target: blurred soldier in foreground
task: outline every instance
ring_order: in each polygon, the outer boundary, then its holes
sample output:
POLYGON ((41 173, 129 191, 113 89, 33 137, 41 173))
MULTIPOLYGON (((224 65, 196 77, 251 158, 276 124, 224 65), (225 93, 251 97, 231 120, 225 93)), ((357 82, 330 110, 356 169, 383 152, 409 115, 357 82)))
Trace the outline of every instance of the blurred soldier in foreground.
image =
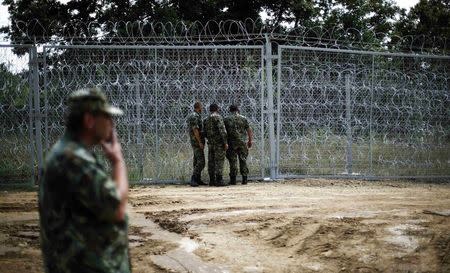
POLYGON ((189 134, 190 138, 191 146, 193 150, 193 173, 191 179, 190 185, 194 187, 201 185, 205 185, 201 179, 201 173, 205 165, 204 147, 205 141, 201 116, 202 110, 202 104, 199 102, 195 102, 194 107, 194 111, 188 117, 187 121, 189 134))
POLYGON ((240 172, 242 176, 242 184, 247 184, 247 180, 249 171, 246 163, 249 149, 252 145, 253 133, 249 125, 247 118, 239 114, 239 108, 235 105, 231 105, 229 109, 230 115, 223 120, 227 131, 228 141, 228 145, 229 147, 226 153, 226 156, 229 162, 230 168, 230 185, 236 185, 237 167, 237 160, 238 158, 240 172))
POLYGON ((71 94, 68 100, 68 112, 66 118, 66 131, 64 136, 53 146, 46 159, 44 172, 39 191, 39 206, 41 237, 41 246, 44 260, 45 272, 96 273, 116 272, 125 273, 131 272, 128 249, 128 217, 126 211, 128 192, 128 182, 126 168, 112 118, 123 113, 120 109, 109 105, 104 94, 97 88, 79 90, 71 94), (111 177, 97 156, 90 149, 96 145, 101 145, 104 154, 111 164, 111 177))
POLYGON ((227 134, 222 117, 218 114, 219 108, 217 104, 211 104, 209 108, 211 114, 205 119, 204 124, 205 136, 208 141, 208 171, 210 179, 210 186, 225 186, 222 175, 225 156, 226 150, 228 149, 227 140, 227 134))

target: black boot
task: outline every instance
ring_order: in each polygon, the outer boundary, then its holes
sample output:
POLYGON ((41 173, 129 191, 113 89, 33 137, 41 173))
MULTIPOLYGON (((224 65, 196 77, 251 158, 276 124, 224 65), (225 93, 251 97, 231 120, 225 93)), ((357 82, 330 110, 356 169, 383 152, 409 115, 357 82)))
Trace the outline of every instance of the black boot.
POLYGON ((209 175, 209 179, 210 177, 209 182, 209 186, 216 186, 216 182, 215 177, 214 175, 209 175))
POLYGON ((245 185, 246 185, 248 181, 247 180, 247 176, 242 176, 242 184, 245 185))
POLYGON ((230 176, 230 183, 228 184, 232 185, 236 185, 236 176, 230 176))
POLYGON ((216 177, 216 186, 220 187, 225 186, 226 186, 226 185, 223 180, 222 175, 221 177, 220 175, 216 177))
POLYGON ((206 183, 201 180, 201 175, 198 175, 194 178, 196 178, 196 181, 198 185, 208 185, 206 183))
POLYGON ((190 183, 190 186, 194 187, 198 187, 199 186, 196 180, 196 177, 193 175, 192 175, 190 183))

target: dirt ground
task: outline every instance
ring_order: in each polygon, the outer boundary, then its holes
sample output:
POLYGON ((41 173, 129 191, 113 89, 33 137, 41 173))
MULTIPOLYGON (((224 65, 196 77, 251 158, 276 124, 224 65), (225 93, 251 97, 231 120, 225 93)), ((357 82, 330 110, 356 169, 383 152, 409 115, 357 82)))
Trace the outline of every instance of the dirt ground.
MULTIPOLYGON (((359 181, 306 179, 221 187, 204 187, 194 188, 179 185, 153 186, 138 186, 131 189, 130 208, 130 248, 134 272, 148 273, 157 272, 243 272, 247 273, 264 272, 276 273, 295 272, 450 272, 450 181, 438 183, 429 183, 414 181, 359 181)), ((39 231, 37 207, 37 197, 36 192, 0 191, 0 269, 1 273, 43 272, 41 255, 39 247, 39 231)))

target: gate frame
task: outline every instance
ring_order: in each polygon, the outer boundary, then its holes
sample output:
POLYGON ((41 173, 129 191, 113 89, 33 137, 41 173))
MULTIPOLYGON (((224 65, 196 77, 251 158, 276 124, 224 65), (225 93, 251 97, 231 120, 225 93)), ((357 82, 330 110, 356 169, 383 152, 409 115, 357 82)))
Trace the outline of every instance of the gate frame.
MULTIPOLYGON (((373 76, 375 59, 373 57, 378 56, 403 57, 414 58, 424 58, 446 60, 450 60, 450 55, 431 55, 423 54, 401 53, 370 51, 343 49, 326 48, 302 46, 282 45, 278 45, 277 66, 278 66, 277 75, 277 110, 278 114, 277 125, 277 141, 276 145, 277 149, 277 156, 276 160, 277 166, 277 170, 279 169, 280 155, 279 151, 281 124, 280 120, 281 112, 281 94, 281 69, 282 53, 283 49, 301 50, 317 52, 345 53, 372 56, 372 67, 371 94, 373 99, 373 76)), ((371 125, 370 128, 369 159, 370 170, 370 174, 362 175, 352 175, 351 168, 352 170, 351 129, 349 135, 349 128, 347 128, 347 138, 346 161, 347 174, 337 175, 284 175, 277 173, 277 179, 290 178, 329 178, 333 179, 338 178, 352 178, 373 180, 382 178, 385 179, 445 179, 450 178, 450 175, 410 176, 397 176, 393 175, 389 176, 379 176, 373 175, 372 166, 372 138, 371 125)), ((349 79, 350 78, 346 77, 346 103, 349 104, 349 79)), ((372 115, 372 111, 371 109, 370 115, 372 115)))
MULTIPOLYGON (((264 115, 274 111, 264 110, 265 92, 265 72, 264 72, 266 56, 263 45, 147 45, 66 45, 45 45, 43 48, 43 73, 44 77, 43 90, 45 102, 44 126, 45 130, 45 146, 47 150, 49 148, 48 137, 48 106, 47 93, 46 91, 48 83, 47 74, 47 54, 49 49, 120 49, 124 50, 141 49, 155 50, 155 60, 159 49, 258 49, 261 51, 260 64, 261 62, 259 80, 260 78, 260 95, 261 115, 260 122, 261 134, 260 139, 261 143, 260 148, 260 167, 261 179, 264 179, 266 165, 264 157, 265 150, 264 129, 264 115)), ((159 124, 158 112, 155 108, 156 129, 155 130, 156 137, 155 152, 158 155, 156 164, 157 168, 156 177, 151 178, 154 183, 164 182, 167 183, 173 183, 180 182, 180 180, 171 179, 167 180, 160 180, 158 170, 160 169, 159 150, 159 136, 158 132, 159 124)), ((158 94, 159 80, 155 78, 155 83, 156 97, 158 94)), ((146 177, 141 177, 138 183, 146 183, 146 177)), ((269 145, 272 151, 273 147, 274 141, 270 141, 269 145)), ((143 162, 139 162, 139 168, 143 168, 143 162)), ((42 137, 39 141, 42 148, 42 137)), ((39 152, 43 158, 42 151, 39 152)), ((41 169, 44 166, 39 165, 41 169)))

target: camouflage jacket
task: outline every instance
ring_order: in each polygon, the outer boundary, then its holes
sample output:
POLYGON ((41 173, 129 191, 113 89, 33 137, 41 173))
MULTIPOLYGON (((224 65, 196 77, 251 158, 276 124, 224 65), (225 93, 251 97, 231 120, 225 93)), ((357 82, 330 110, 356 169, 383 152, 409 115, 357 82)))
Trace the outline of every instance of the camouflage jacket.
POLYGON ((191 144, 194 148, 199 146, 194 134, 194 129, 198 129, 200 133, 200 137, 203 144, 205 143, 205 140, 203 130, 203 126, 200 113, 198 113, 194 111, 188 116, 187 120, 188 132, 190 139, 191 144))
POLYGON ((231 145, 246 145, 247 137, 247 131, 250 127, 247 118, 237 113, 232 113, 224 119, 224 123, 227 131, 228 140, 228 144, 231 145))
POLYGON ((104 166, 95 155, 82 144, 67 134, 53 146, 46 159, 46 165, 39 191, 39 207, 41 234, 41 243, 46 273, 61 272, 109 272, 126 273, 131 271, 128 250, 128 215, 125 221, 117 222, 115 217, 120 201, 115 183, 106 172, 104 166))
POLYGON ((221 116, 217 113, 212 113, 209 117, 205 119, 204 124, 204 128, 205 136, 208 140, 208 145, 223 145, 227 143, 227 134, 223 120, 221 116))

